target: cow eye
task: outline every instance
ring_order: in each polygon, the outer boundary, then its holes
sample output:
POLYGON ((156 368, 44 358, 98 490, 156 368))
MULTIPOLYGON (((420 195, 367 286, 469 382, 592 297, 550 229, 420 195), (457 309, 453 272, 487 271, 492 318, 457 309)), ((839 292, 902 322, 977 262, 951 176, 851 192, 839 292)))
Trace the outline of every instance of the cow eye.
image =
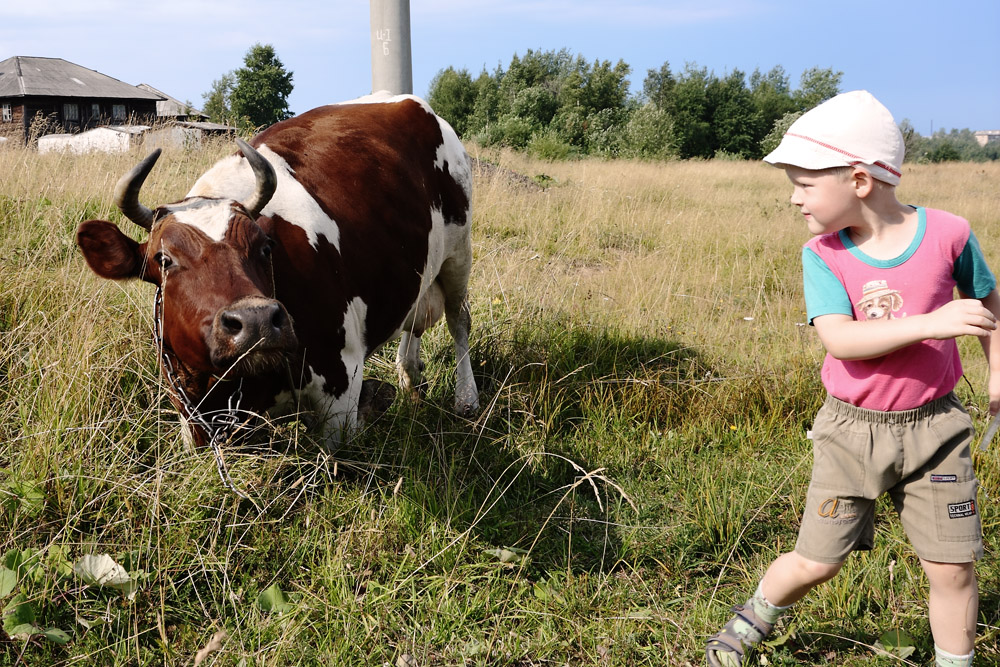
POLYGON ((261 250, 261 254, 265 259, 269 259, 271 257, 274 244, 274 241, 269 240, 262 244, 261 250))
POLYGON ((161 269, 165 270, 173 266, 173 261, 168 255, 161 251, 159 251, 155 254, 153 259, 155 263, 161 267, 161 269))

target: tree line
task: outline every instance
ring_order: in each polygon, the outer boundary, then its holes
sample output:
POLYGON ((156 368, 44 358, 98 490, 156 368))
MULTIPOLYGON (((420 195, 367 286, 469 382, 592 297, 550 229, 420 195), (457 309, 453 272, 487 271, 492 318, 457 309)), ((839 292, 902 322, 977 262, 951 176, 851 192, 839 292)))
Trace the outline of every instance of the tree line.
MULTIPOLYGON (((529 50, 522 56, 514 55, 509 65, 472 77, 468 70, 449 67, 438 72, 429 84, 428 103, 466 140, 486 146, 504 146, 525 150, 543 159, 563 159, 585 155, 656 160, 701 158, 760 159, 776 146, 787 127, 804 112, 839 93, 843 72, 816 67, 803 71, 795 89, 782 66, 748 75, 737 69, 722 76, 691 63, 675 73, 666 61, 660 68, 648 70, 639 93, 630 93, 630 66, 623 61, 589 61, 564 49, 556 51, 529 50)), ((204 95, 204 111, 212 121, 232 125, 248 133, 292 116, 288 103, 294 73, 287 71, 272 46, 257 43, 245 55, 244 66, 221 76, 204 95)), ((970 130, 939 131, 930 137, 921 137, 906 119, 900 123, 910 161, 980 161, 1000 159, 1000 142, 981 147, 970 130)))
MULTIPOLYGON (((791 86, 790 77, 781 66, 748 75, 737 69, 722 76, 691 63, 675 73, 666 61, 659 69, 648 69, 639 94, 630 94, 630 66, 623 61, 590 61, 565 49, 557 51, 528 51, 522 56, 514 55, 508 67, 484 70, 474 79, 467 70, 449 67, 438 72, 429 86, 428 100, 435 111, 449 122, 464 139, 486 146, 500 145, 525 150, 545 159, 560 159, 583 155, 644 159, 705 158, 760 159, 776 146, 787 127, 804 112, 839 93, 843 72, 816 67, 801 73, 797 89, 791 86)), ((909 159, 928 161, 965 160, 997 160, 1000 156, 999 145, 980 147, 969 130, 922 138, 905 119, 901 124, 909 159)))

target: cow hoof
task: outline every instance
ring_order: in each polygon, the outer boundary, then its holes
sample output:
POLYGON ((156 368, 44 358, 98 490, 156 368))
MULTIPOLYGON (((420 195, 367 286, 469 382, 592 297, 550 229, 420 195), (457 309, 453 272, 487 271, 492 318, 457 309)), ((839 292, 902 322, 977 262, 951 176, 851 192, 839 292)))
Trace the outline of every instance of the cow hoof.
POLYGON ((400 393, 411 406, 416 407, 421 404, 426 394, 427 385, 425 383, 414 385, 405 384, 400 386, 400 393))
POLYGON ((468 419, 473 419, 478 416, 480 410, 478 401, 471 403, 456 403, 456 411, 459 416, 468 419))
POLYGON ((358 410, 359 422, 369 423, 379 417, 387 411, 394 401, 397 391, 393 384, 373 379, 363 380, 358 410))

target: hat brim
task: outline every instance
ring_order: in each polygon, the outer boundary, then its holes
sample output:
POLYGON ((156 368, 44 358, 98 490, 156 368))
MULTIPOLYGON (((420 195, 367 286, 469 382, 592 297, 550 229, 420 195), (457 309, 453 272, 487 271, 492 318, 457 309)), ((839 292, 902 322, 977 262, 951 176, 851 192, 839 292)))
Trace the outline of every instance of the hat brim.
POLYGON ((764 161, 777 166, 787 165, 810 170, 819 170, 837 167, 851 166, 859 162, 855 160, 850 160, 844 155, 821 145, 798 137, 786 135, 776 149, 764 157, 764 161))
POLYGON ((849 167, 860 165, 866 168, 874 178, 896 186, 900 181, 900 174, 889 170, 879 164, 871 164, 854 156, 845 154, 819 143, 786 134, 776 149, 764 157, 764 161, 778 167, 791 166, 814 171, 840 167, 849 167))

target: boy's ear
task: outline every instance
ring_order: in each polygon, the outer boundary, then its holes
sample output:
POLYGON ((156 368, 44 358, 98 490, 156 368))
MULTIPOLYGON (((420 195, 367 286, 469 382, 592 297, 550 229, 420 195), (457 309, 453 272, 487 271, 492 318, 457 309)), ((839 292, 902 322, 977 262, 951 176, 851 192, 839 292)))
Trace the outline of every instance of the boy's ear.
POLYGON ((141 277, 141 269, 144 257, 144 244, 140 244, 124 234, 112 223, 101 220, 88 220, 79 226, 77 232, 77 242, 89 267, 98 275, 104 278, 118 280, 141 277))
POLYGON ((871 193, 875 186, 875 180, 871 173, 861 165, 855 165, 851 173, 851 181, 859 198, 865 198, 871 193))

